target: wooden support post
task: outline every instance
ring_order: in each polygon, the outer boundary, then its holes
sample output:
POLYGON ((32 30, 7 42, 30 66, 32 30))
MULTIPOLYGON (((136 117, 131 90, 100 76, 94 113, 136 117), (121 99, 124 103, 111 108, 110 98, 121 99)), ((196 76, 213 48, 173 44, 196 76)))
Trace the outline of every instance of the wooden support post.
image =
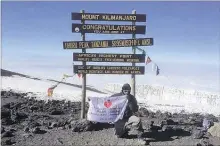
MULTIPOLYGON (((82 74, 82 92, 81 107, 81 119, 84 119, 85 117, 85 106, 86 92, 86 74, 82 74)), ((81 33, 82 41, 85 41, 85 33, 81 33)), ((82 49, 82 53, 86 53, 86 49, 82 49)), ((86 62, 84 60, 83 62, 83 66, 86 66, 86 62)), ((81 20, 81 23, 84 24, 85 24, 85 20, 81 20)), ((85 11, 83 10, 79 11, 82 13, 85 13, 85 11)))
MULTIPOLYGON (((136 94, 135 89, 136 91, 135 85, 136 83, 135 78, 135 74, 132 74, 131 77, 131 93, 135 98, 135 92, 136 94)), ((136 54, 136 46, 133 46, 132 49, 133 54, 136 54)), ((132 39, 135 39, 136 38, 136 34, 134 32, 132 35, 132 39)), ((132 14, 136 14, 136 10, 134 10, 133 9, 132 14)), ((132 25, 136 25, 135 21, 132 21, 132 25)), ((135 66, 135 64, 136 63, 132 62, 132 66, 135 66)))

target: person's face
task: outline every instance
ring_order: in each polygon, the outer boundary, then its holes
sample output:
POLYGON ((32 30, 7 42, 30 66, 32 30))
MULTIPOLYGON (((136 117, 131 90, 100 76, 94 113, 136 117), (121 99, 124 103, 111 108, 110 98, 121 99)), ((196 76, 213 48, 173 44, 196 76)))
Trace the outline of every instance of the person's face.
POLYGON ((129 95, 130 94, 130 90, 122 90, 123 94, 125 95, 129 95))

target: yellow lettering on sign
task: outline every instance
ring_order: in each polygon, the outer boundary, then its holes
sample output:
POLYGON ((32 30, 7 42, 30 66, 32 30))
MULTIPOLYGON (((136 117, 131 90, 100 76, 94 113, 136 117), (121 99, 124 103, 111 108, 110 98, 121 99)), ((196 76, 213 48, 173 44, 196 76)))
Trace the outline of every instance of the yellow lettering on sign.
POLYGON ((84 24, 83 26, 82 24, 82 29, 87 30, 93 30, 108 31, 136 31, 136 26, 124 25, 120 25, 118 26, 114 25, 110 25, 94 24, 84 24))
POLYGON ((93 41, 95 42, 91 42, 92 46, 92 48, 97 48, 101 47, 105 48, 108 47, 108 41, 93 41))
POLYGON ((104 58, 104 61, 108 62, 112 62, 112 59, 110 58, 104 58))
POLYGON ((150 45, 151 44, 150 39, 146 39, 142 40, 142 45, 150 45))
POLYGON ((115 74, 124 74, 124 71, 120 70, 113 70, 112 73, 115 74))
POLYGON ((139 59, 127 59, 127 62, 139 62, 139 59))
POLYGON ((102 62, 102 58, 92 58, 92 61, 97 62, 102 62))
POLYGON ((139 67, 122 67, 123 70, 139 70, 139 67))
POLYGON ((79 42, 79 48, 89 48, 89 46, 88 42, 79 42))
POLYGON ((87 20, 98 20, 99 19, 99 15, 87 14, 82 14, 82 19, 87 20))
POLYGON ((136 16, 121 15, 102 15, 102 19, 110 21, 110 20, 114 20, 127 21, 136 21, 136 16))
POLYGON ((141 72, 139 71, 131 71, 131 74, 141 74, 141 72))
POLYGON ((64 43, 64 48, 78 48, 77 43, 75 42, 66 42, 68 43, 64 43))

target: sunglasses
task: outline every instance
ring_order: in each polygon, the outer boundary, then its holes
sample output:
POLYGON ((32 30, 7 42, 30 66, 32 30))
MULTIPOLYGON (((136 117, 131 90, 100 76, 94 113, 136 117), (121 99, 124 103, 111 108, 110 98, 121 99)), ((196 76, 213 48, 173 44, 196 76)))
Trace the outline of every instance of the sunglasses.
POLYGON ((130 90, 123 90, 123 92, 130 92, 130 90))

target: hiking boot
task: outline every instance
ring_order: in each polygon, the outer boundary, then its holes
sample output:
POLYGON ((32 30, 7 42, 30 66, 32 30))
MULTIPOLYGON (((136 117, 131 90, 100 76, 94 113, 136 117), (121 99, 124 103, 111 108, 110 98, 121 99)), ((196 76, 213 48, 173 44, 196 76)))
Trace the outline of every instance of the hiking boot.
POLYGON ((147 141, 142 138, 138 138, 138 144, 141 145, 147 145, 147 141))
POLYGON ((125 134, 120 135, 116 135, 118 139, 119 138, 127 138, 128 136, 128 132, 123 133, 125 134))

